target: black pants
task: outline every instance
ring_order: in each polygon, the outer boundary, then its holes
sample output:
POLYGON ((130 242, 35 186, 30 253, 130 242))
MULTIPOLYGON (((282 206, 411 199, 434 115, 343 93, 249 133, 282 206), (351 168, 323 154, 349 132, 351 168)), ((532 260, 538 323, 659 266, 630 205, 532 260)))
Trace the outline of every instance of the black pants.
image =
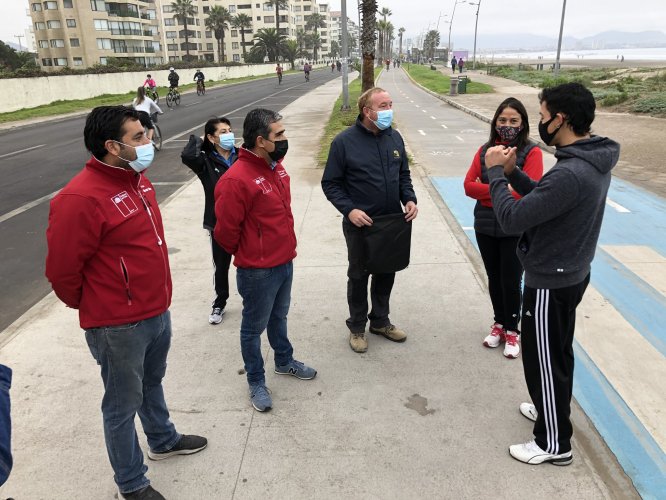
POLYGON ((566 453, 571 450, 570 442, 573 430, 570 420, 570 404, 572 395, 574 366, 573 340, 574 336, 576 309, 582 298, 590 279, 589 274, 581 283, 561 289, 537 289, 526 287, 524 291, 522 322, 522 343, 524 372, 531 399, 537 410, 538 416, 534 426, 535 439, 540 448, 549 453, 556 454, 566 453))
POLYGON ((211 242, 213 264, 214 268, 214 288, 216 293, 216 297, 211 307, 225 309, 229 296, 229 286, 228 273, 231 260, 231 256, 214 240, 213 231, 209 231, 211 242))
POLYGON ((517 256, 516 249, 519 237, 506 237, 498 238, 476 232, 476 238, 488 278, 488 286, 494 314, 494 321, 504 326, 505 330, 518 331, 518 322, 520 317, 522 266, 517 256))
POLYGON ((347 298, 350 312, 350 316, 345 322, 352 333, 363 333, 369 318, 371 327, 379 328, 390 325, 389 314, 390 310, 389 306, 390 296, 394 283, 395 273, 373 274, 370 289, 370 293, 372 309, 368 315, 368 282, 370 275, 364 268, 364 244, 361 229, 347 222, 343 222, 343 231, 347 244, 349 265, 348 269, 347 298))

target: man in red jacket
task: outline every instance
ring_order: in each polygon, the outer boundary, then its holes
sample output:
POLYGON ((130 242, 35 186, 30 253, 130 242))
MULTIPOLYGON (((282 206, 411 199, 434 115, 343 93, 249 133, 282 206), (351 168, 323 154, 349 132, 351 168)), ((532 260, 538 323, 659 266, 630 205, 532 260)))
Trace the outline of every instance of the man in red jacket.
POLYGON ((274 351, 275 373, 294 376, 303 380, 313 379, 318 372, 293 358, 293 349, 287 335, 287 322, 293 273, 293 260, 296 256, 296 241, 293 216, 291 210, 290 179, 281 162, 289 149, 281 115, 271 110, 258 108, 249 112, 244 121, 243 134, 244 142, 236 162, 219 180, 215 189, 215 212, 217 219, 214 234, 216 241, 229 253, 234 255, 234 264, 237 268, 237 283, 239 294, 244 298, 240 336, 241 349, 250 390, 250 398, 254 409, 264 412, 271 409, 272 401, 265 383, 264 366, 261 348, 261 333, 266 329, 269 342, 274 351))
POLYGON ((154 149, 144 132, 137 112, 125 106, 102 106, 94 109, 87 118, 84 131, 85 146, 93 154, 82 171, 73 178, 51 202, 47 235, 48 251, 46 263, 46 275, 56 294, 66 305, 79 311, 79 317, 91 354, 100 366, 105 390, 102 407, 106 447, 121 496, 127 499, 160 499, 165 498, 150 486, 134 422, 138 412, 150 447, 149 458, 159 460, 175 455, 196 453, 206 447, 208 441, 204 437, 179 434, 169 418, 162 385, 171 338, 170 305, 172 288, 168 256, 161 217, 153 186, 142 173, 152 162, 154 149))

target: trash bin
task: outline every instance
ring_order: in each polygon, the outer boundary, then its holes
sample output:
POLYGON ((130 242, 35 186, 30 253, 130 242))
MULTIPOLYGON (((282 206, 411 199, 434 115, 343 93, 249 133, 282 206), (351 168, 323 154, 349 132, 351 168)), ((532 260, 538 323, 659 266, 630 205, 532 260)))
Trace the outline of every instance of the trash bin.
POLYGON ((466 93, 467 81, 468 80, 467 76, 462 75, 458 75, 458 93, 460 94, 464 94, 466 93))
POLYGON ((449 95, 457 95, 458 93, 458 78, 460 77, 452 76, 450 78, 450 90, 449 95))

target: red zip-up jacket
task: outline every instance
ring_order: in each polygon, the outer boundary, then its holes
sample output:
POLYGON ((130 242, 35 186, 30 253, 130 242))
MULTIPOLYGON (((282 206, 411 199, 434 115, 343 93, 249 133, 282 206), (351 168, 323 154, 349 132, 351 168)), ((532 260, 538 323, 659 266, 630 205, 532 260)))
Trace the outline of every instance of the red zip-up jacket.
POLYGON ((85 329, 131 323, 159 315, 167 310, 171 303, 172 283, 163 226, 153 186, 147 178, 133 171, 110 166, 92 157, 82 170, 51 201, 47 235, 48 252, 46 260, 46 276, 58 297, 68 306, 79 310, 80 326, 85 329))
POLYGON ((273 170, 264 159, 244 148, 240 148, 238 159, 220 179, 215 187, 215 214, 217 219, 214 234, 215 240, 229 253, 234 255, 234 266, 242 268, 270 268, 292 261, 296 256, 296 238, 294 230, 294 219, 291 211, 290 178, 280 161, 273 170))

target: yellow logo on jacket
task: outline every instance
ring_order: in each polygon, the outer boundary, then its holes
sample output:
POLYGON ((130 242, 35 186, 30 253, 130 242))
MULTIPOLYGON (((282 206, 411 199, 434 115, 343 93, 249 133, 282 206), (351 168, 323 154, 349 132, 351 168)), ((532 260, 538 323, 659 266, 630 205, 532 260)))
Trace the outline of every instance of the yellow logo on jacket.
POLYGON ((400 158, 401 156, 399 151, 398 150, 394 150, 393 153, 394 158, 400 158))

